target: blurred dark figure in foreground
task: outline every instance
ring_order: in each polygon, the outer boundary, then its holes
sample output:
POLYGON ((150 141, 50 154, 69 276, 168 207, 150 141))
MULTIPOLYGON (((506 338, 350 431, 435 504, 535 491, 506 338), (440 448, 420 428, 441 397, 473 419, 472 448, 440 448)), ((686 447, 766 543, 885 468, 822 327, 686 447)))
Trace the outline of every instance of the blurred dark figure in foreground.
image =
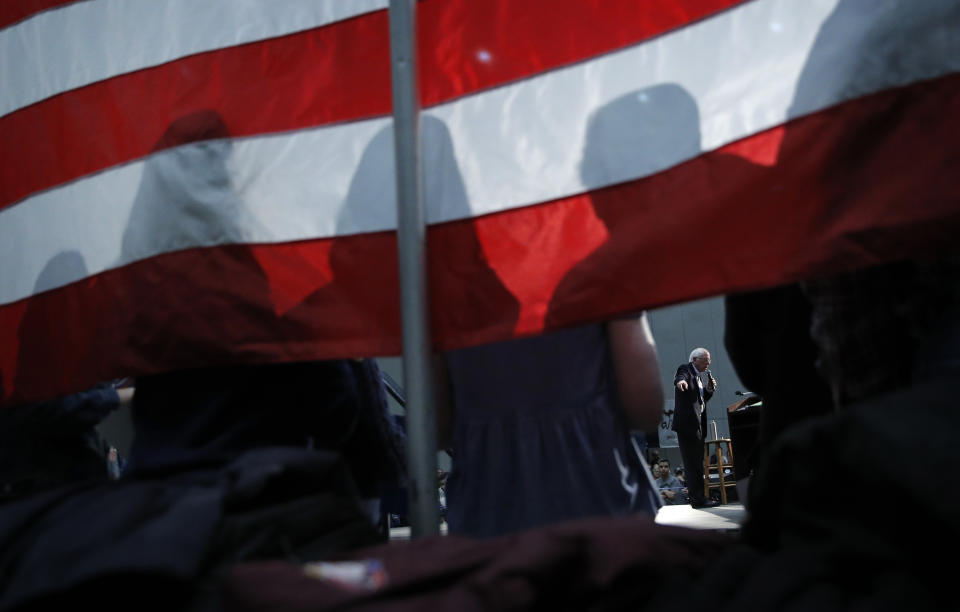
MULTIPOLYGON (((747 464, 737 468, 745 476, 753 477, 761 472, 766 450, 778 434, 792 425, 814 416, 830 414, 833 410, 829 387, 815 367, 817 349, 810 334, 811 306, 800 284, 791 284, 758 291, 727 295, 725 299, 725 347, 740 380, 763 399, 758 424, 756 441, 749 452, 738 455, 737 461, 747 464)), ((748 490, 746 505, 750 504, 748 490)))
POLYGON ((727 297, 725 343, 741 381, 763 397, 757 444, 748 460, 755 476, 763 470, 767 450, 780 433, 810 418, 828 415, 837 410, 889 392, 910 387, 939 369, 943 373, 956 366, 951 334, 955 334, 960 288, 960 258, 955 256, 926 260, 904 260, 799 283, 727 297))
POLYGON ((643 314, 602 323, 572 328, 543 335, 451 351, 444 356, 445 371, 438 377, 438 419, 441 447, 452 446, 452 468, 446 489, 449 504, 447 518, 451 533, 487 537, 514 532, 569 519, 593 516, 613 516, 640 512, 655 515, 662 502, 630 429, 655 429, 663 403, 654 342, 643 314))
POLYGON ((131 478, 145 478, 202 468, 224 466, 248 450, 271 447, 295 448, 307 451, 334 451, 342 457, 362 499, 378 500, 381 486, 403 478, 403 440, 390 417, 375 360, 344 360, 204 368, 138 378, 132 416, 135 432, 127 475, 131 478))
POLYGON ((952 438, 960 425, 953 392, 960 370, 960 256, 950 255, 935 259, 903 260, 738 298, 737 308, 774 297, 799 316, 780 319, 781 334, 755 356, 738 350, 746 345, 736 331, 747 328, 727 329, 733 362, 741 378, 777 399, 771 406, 765 396, 760 428, 765 435, 759 470, 750 484, 749 520, 742 526, 745 548, 730 552, 747 578, 739 586, 742 598, 752 590, 761 610, 782 606, 785 591, 806 588, 805 598, 794 602, 795 609, 820 603, 841 602, 851 595, 845 576, 852 562, 866 575, 885 577, 859 595, 869 609, 884 601, 884 610, 907 607, 937 609, 947 600, 948 571, 935 561, 940 551, 960 544, 955 515, 960 496, 955 487, 938 482, 938 475, 919 482, 910 467, 917 463, 930 467, 929 474, 952 474, 959 468, 952 438), (910 517, 911 530, 889 529, 907 513, 910 517), (779 389, 769 381, 786 382, 793 375, 795 383, 779 389), (810 331, 805 339, 799 329, 805 321, 810 331), (917 486, 936 494, 916 496, 917 486), (794 342, 782 342, 789 333, 794 342))
POLYGON ((260 559, 313 560, 334 552, 383 541, 378 503, 382 488, 404 478, 403 441, 388 417, 385 398, 375 361, 346 360, 207 368, 138 377, 132 410, 135 433, 128 468, 119 482, 61 487, 5 507, 0 537, 0 609, 45 609, 66 602, 94 602, 106 587, 116 601, 146 609, 217 609, 212 585, 218 575, 237 561, 260 559))
POLYGON ((125 402, 129 402, 132 395, 132 389, 117 389, 114 383, 103 383, 85 391, 43 402, 13 406, 0 411, 0 502, 16 499, 65 485, 94 481, 104 481, 115 476, 111 474, 109 462, 109 443, 96 431, 96 425, 125 402))

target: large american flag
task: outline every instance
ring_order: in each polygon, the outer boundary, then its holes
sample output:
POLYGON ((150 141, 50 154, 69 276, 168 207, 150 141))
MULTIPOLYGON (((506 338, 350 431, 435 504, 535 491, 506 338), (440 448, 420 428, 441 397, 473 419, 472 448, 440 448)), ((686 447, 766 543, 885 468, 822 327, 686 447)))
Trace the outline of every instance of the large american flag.
MULTIPOLYGON (((417 4, 423 146, 433 336, 439 349, 491 341, 729 291, 756 288, 954 247, 960 222, 960 4, 953 0, 424 0, 417 4)), ((0 8, 0 404, 71 392, 110 378, 209 364, 397 354, 400 348, 388 17, 384 0, 84 0, 20 0, 0 8)))

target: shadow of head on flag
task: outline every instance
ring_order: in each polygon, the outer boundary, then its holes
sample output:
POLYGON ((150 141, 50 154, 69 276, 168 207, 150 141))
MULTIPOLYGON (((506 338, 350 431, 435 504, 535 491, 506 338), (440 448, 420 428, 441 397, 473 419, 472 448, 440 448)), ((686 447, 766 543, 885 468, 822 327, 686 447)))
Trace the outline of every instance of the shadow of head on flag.
POLYGON ((632 91, 599 108, 589 119, 580 171, 584 186, 596 187, 580 200, 603 224, 604 237, 598 247, 581 260, 563 277, 552 297, 547 322, 548 327, 559 327, 586 317, 597 319, 716 292, 727 278, 715 274, 717 267, 708 264, 728 240, 722 230, 737 231, 735 221, 721 203, 710 205, 711 198, 723 194, 723 177, 749 178, 761 168, 734 155, 715 155, 702 162, 700 115, 696 101, 686 89, 672 82, 632 91))
POLYGON ((76 377, 78 359, 85 362, 96 357, 97 328, 89 323, 97 311, 90 302, 72 300, 68 294, 58 289, 64 282, 86 276, 87 267, 83 257, 79 252, 72 250, 59 253, 48 261, 36 280, 34 291, 45 296, 43 300, 35 300, 27 303, 18 333, 19 341, 18 365, 13 389, 20 391, 26 390, 39 396, 48 388, 72 388, 81 383, 76 377))
MULTIPOLYGON (((366 219, 378 217, 396 218, 396 195, 393 129, 388 126, 378 130, 363 151, 336 223, 340 234, 332 243, 329 256, 332 281, 305 298, 286 318, 306 331, 305 336, 330 345, 339 339, 336 355, 375 354, 395 354, 400 352, 399 288, 396 235, 392 232, 356 233, 366 219)), ((432 308, 430 315, 434 338, 469 338, 479 333, 492 339, 508 336, 516 320, 517 301, 490 267, 470 217, 469 203, 448 127, 439 119, 425 114, 421 120, 423 162, 425 167, 424 196, 428 210, 451 221, 431 227, 427 237, 429 286, 432 308)))
POLYGON ((169 125, 144 163, 142 177, 123 236, 120 265, 111 272, 120 277, 110 285, 122 336, 116 339, 113 349, 121 358, 125 372, 137 374, 242 361, 249 348, 273 339, 275 322, 267 279, 246 238, 254 234, 258 221, 247 208, 234 183, 229 167, 233 146, 228 129, 218 111, 204 110, 184 115, 169 125))

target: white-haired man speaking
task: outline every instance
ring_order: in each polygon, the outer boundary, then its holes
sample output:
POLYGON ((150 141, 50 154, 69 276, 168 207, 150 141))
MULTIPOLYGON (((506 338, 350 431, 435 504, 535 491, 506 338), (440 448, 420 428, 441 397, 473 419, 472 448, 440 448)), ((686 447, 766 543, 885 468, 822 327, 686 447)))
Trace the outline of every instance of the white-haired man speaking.
POLYGON ((707 499, 704 493, 704 472, 703 468, 704 446, 703 442, 706 429, 705 403, 711 398, 717 387, 717 381, 708 370, 711 361, 709 352, 704 348, 696 348, 691 352, 688 363, 679 366, 674 380, 675 392, 675 409, 672 428, 677 433, 678 441, 687 477, 687 482, 691 506, 697 508, 717 506, 717 502, 707 499), (707 381, 705 385, 700 375, 707 371, 707 381))

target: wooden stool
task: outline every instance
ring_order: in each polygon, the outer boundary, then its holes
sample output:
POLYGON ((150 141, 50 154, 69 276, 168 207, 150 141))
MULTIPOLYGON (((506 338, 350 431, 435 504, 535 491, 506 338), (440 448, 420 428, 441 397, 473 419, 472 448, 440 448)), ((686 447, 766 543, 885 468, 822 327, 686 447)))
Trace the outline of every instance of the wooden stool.
POLYGON ((733 476, 733 453, 731 440, 724 438, 704 441, 704 495, 709 498, 711 488, 720 488, 722 504, 727 504, 726 487, 735 487, 736 482, 733 476), (710 484, 710 478, 711 470, 715 470, 719 478, 719 484, 710 484), (730 468, 732 477, 726 478, 724 474, 724 468, 730 468), (716 464, 711 464, 710 460, 712 456, 716 458, 716 464), (726 463, 724 459, 724 445, 726 453, 726 463), (714 451, 710 448, 714 444, 714 451))

